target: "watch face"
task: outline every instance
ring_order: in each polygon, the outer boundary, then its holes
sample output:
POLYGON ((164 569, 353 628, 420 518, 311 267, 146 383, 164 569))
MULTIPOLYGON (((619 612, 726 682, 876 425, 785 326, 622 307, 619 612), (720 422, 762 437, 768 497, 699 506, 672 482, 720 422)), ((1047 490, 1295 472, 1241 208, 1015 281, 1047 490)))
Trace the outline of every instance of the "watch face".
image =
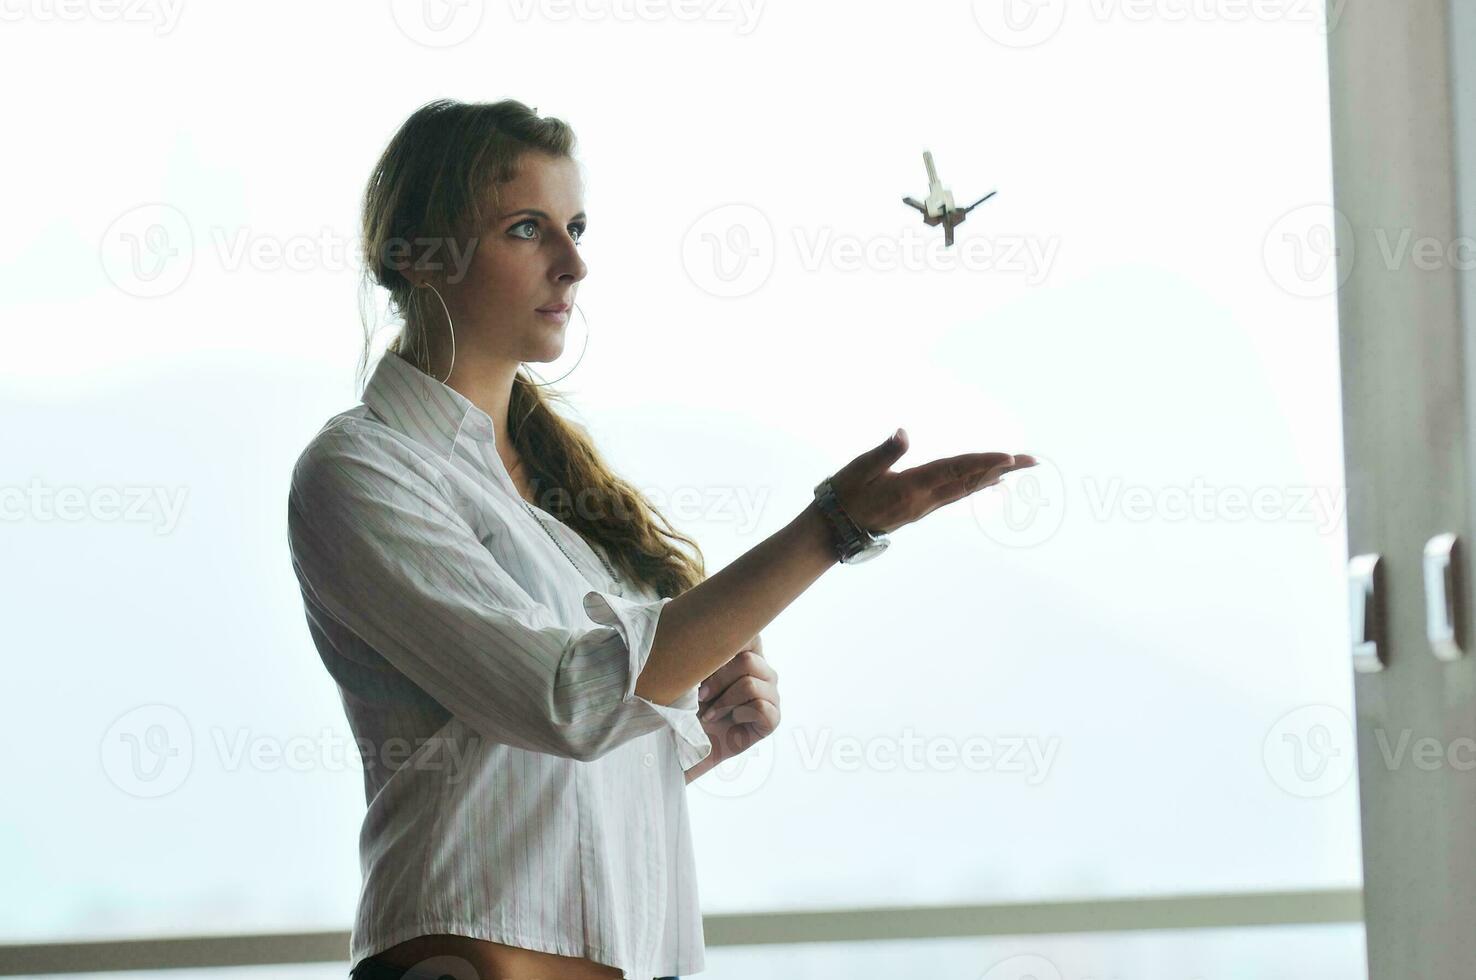
POLYGON ((848 559, 847 563, 854 564, 861 563, 871 559, 882 553, 886 548, 889 542, 885 539, 875 541, 848 559))

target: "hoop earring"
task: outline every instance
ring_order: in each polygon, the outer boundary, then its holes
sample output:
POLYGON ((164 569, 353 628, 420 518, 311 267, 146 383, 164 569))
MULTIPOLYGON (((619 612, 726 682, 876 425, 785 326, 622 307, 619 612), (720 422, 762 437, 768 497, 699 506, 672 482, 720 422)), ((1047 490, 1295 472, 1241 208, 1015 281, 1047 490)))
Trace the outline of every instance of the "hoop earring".
MULTIPOLYGON (((528 386, 535 387, 550 385, 568 376, 578 365, 581 361, 587 348, 589 337, 589 325, 587 319, 576 302, 572 308, 579 311, 582 320, 585 324, 586 330, 586 337, 579 356, 573 366, 561 376, 551 381, 540 382, 524 381, 528 386)), ((528 373, 536 375, 535 371, 530 367, 528 362, 523 362, 523 366, 528 373)))
MULTIPOLYGON (((455 350, 455 336, 453 323, 443 298, 437 289, 428 281, 421 284, 434 292, 441 304, 446 317, 451 343, 451 362, 446 379, 438 379, 444 385, 454 370, 455 350)), ((429 350, 427 345, 426 353, 428 361, 429 350)), ((422 324, 422 334, 424 329, 422 324)))

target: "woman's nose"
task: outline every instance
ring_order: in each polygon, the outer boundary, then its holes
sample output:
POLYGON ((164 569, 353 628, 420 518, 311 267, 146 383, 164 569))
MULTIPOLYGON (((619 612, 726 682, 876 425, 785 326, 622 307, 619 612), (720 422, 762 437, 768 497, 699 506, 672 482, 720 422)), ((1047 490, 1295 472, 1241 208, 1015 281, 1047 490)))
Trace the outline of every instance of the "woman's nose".
POLYGON ((577 282, 583 279, 587 273, 587 267, 577 248, 571 241, 564 249, 555 268, 555 273, 558 280, 577 282))

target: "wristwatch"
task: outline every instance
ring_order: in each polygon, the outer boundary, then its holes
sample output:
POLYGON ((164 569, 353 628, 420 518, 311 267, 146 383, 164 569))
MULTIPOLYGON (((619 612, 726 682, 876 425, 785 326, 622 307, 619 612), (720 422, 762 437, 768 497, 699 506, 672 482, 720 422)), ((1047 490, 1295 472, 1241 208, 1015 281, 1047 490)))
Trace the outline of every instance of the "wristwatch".
POLYGON ((831 477, 827 477, 815 487, 814 493, 819 510, 825 515, 834 532, 835 551, 840 562, 854 564, 866 561, 882 553, 888 547, 889 539, 885 533, 873 533, 857 525, 840 506, 831 483, 831 477))

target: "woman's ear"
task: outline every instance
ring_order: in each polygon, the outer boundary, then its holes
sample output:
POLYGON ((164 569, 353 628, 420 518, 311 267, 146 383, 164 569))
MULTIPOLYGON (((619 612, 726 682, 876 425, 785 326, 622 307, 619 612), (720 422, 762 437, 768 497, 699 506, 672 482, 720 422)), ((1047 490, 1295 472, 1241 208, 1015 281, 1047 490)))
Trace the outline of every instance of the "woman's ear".
POLYGON ((429 282, 430 274, 425 267, 427 257, 416 247, 417 237, 413 232, 405 237, 393 240, 386 247, 386 263, 401 274, 413 288, 419 288, 429 282))

